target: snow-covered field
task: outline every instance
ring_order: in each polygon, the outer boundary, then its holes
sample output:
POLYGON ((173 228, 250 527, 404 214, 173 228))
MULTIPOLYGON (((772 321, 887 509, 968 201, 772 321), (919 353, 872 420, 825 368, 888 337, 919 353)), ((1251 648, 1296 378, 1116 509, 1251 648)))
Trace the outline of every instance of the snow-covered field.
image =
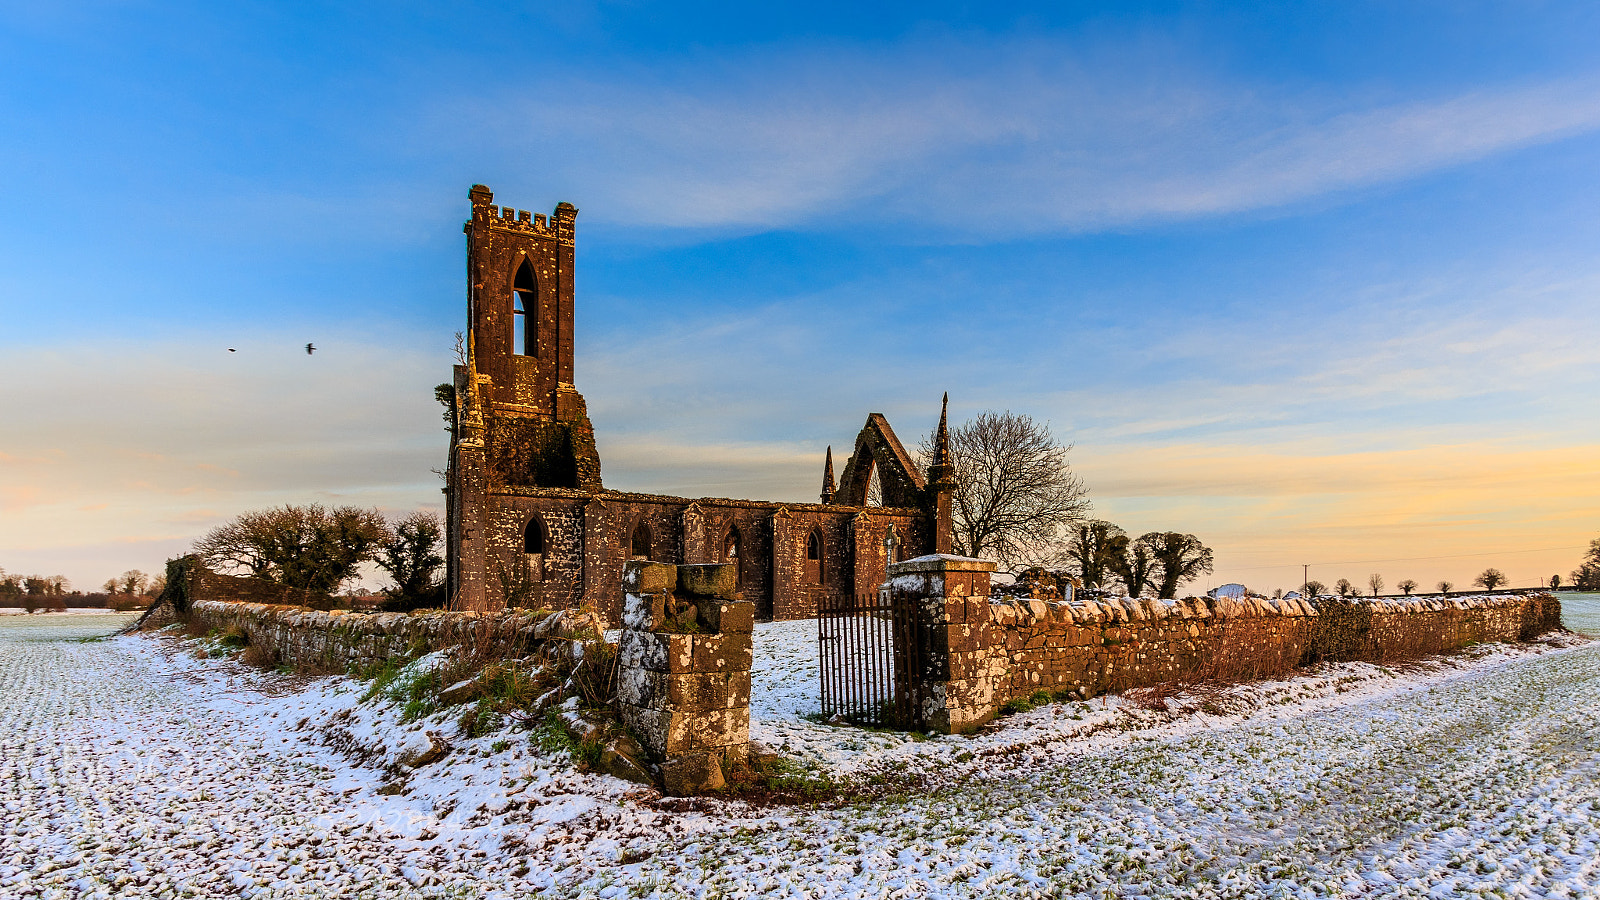
MULTIPOLYGON (((960 897, 1007 896, 1182 897, 1600 897, 1600 645, 1480 648, 1438 664, 1393 670, 1353 663, 1282 682, 1137 704, 1116 700, 1043 706, 969 738, 876 734, 815 724, 814 622, 781 623, 759 629, 752 735, 843 786, 852 800, 814 808, 756 808, 722 801, 677 802, 608 777, 583 774, 513 730, 466 741, 446 715, 404 726, 394 703, 358 703, 365 686, 342 678, 308 680, 246 670, 226 659, 199 659, 167 637, 105 638, 126 616, 0 618, 0 897, 158 896, 960 897), (455 747, 444 759, 397 780, 380 766, 427 745, 430 730, 455 747)), ((1568 626, 1600 636, 1600 598, 1562 595, 1568 626)))

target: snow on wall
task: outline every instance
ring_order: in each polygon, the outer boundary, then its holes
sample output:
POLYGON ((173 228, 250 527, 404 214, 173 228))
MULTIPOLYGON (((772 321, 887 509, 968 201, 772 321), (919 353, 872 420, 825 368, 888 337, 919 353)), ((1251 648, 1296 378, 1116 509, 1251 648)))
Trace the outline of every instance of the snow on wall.
POLYGON ((519 643, 531 643, 535 637, 550 630, 547 620, 559 619, 563 614, 514 612, 492 615, 444 612, 367 614, 343 611, 317 611, 299 607, 202 599, 191 602, 190 622, 201 629, 225 632, 235 628, 272 663, 343 671, 353 666, 365 666, 446 646, 462 644, 505 651, 519 643))
POLYGON ((929 727, 962 732, 992 719, 1006 702, 1047 690, 1054 696, 1092 697, 1105 692, 1186 680, 1247 680, 1284 674, 1294 667, 1322 661, 1395 662, 1455 650, 1474 643, 1525 640, 1560 627, 1560 603, 1551 595, 1361 600, 1318 599, 1196 598, 1169 600, 1117 598, 1056 601, 989 596, 986 584, 928 574, 918 578, 900 576, 885 586, 890 592, 922 595, 932 682, 919 693, 929 727))

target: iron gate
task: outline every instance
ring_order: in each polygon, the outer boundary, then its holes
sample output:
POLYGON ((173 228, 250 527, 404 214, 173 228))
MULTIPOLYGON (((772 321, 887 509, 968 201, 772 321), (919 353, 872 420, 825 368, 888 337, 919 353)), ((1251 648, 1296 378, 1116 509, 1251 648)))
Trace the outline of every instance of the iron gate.
POLYGON ((918 726, 916 689, 921 655, 914 611, 915 597, 890 598, 875 594, 855 597, 836 597, 823 601, 818 612, 819 663, 822 713, 825 720, 839 720, 858 725, 909 730, 918 726))

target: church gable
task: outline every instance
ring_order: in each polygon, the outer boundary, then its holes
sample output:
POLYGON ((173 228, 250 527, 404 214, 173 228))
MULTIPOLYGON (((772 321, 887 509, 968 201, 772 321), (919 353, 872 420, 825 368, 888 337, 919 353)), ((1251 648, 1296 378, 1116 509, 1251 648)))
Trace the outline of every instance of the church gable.
POLYGON ((846 463, 833 504, 848 506, 865 506, 872 474, 876 469, 882 492, 883 505, 887 507, 916 508, 924 504, 925 480, 882 413, 872 413, 857 437, 855 451, 846 463))

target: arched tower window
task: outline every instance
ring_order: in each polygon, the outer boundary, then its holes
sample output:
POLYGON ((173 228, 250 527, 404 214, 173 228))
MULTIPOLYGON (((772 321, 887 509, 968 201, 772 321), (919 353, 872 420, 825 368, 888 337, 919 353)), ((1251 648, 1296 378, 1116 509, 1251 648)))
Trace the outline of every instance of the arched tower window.
POLYGON ((636 560, 651 560, 652 534, 647 524, 641 520, 633 531, 631 539, 631 557, 636 560))
POLYGON ((821 584, 823 580, 823 568, 824 546, 823 540, 820 530, 814 529, 808 534, 806 558, 804 566, 805 581, 809 584, 821 584))
POLYGON ((516 274, 513 295, 513 325, 512 354, 532 356, 537 355, 538 324, 537 283, 530 262, 524 259, 516 274))
POLYGON ((530 575, 534 580, 543 580, 546 551, 546 541, 542 522, 536 514, 526 525, 524 533, 524 551, 530 575))

